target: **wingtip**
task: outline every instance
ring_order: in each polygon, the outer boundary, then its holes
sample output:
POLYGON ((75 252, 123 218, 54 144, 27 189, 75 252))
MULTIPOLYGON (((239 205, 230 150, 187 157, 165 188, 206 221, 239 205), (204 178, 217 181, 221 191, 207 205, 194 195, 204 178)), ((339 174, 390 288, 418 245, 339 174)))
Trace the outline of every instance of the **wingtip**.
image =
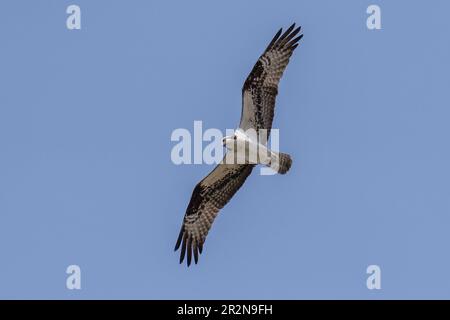
POLYGON ((187 242, 187 262, 188 266, 190 266, 192 258, 192 239, 190 236, 187 242))
MULTIPOLYGON (((190 239, 184 239, 183 237, 183 244, 181 247, 181 251, 179 260, 179 264, 183 264, 184 263, 186 257, 186 264, 189 268, 193 261, 196 265, 197 265, 199 261, 199 255, 202 253, 203 249, 203 245, 202 243, 196 244, 190 239)), ((179 248, 177 247, 174 249, 176 250, 179 248)))
POLYGON ((183 224, 180 230, 179 235, 177 239, 177 241, 175 245, 174 251, 177 251, 181 244, 184 232, 184 224, 183 224))
POLYGON ((292 39, 294 37, 298 34, 301 29, 301 27, 295 29, 296 24, 294 23, 279 37, 281 38, 277 39, 275 46, 278 47, 285 47, 292 39))
POLYGON ((175 252, 179 249, 180 245, 180 244, 177 240, 177 244, 176 242, 174 249, 175 252))
POLYGON ((194 247, 194 261, 196 265, 198 262, 199 254, 198 250, 198 246, 196 244, 194 247))
POLYGON ((302 40, 303 34, 302 34, 297 37, 291 40, 286 46, 289 48, 289 47, 293 50, 295 45, 298 45, 298 41, 302 40))
POLYGON ((281 27, 272 39, 271 41, 265 50, 266 51, 270 50, 272 47, 280 37, 282 33, 282 29, 281 27))
POLYGON ((295 23, 293 23, 286 31, 285 33, 288 34, 295 28, 295 23))

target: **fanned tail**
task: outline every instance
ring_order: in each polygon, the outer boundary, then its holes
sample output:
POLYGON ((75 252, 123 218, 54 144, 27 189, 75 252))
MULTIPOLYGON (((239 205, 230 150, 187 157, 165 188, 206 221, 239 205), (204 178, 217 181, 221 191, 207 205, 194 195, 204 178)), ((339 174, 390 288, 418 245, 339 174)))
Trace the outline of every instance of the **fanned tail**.
POLYGON ((292 159, 290 155, 285 153, 273 153, 272 158, 271 162, 267 165, 270 167, 278 173, 280 174, 284 174, 288 172, 291 167, 292 163, 292 159))

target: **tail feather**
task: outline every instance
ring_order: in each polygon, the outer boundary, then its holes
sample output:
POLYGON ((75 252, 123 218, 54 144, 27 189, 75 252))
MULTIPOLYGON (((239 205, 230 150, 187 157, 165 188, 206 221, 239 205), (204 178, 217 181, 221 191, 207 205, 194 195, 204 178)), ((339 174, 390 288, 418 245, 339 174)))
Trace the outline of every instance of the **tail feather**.
POLYGON ((278 172, 278 173, 283 174, 287 173, 291 167, 292 163, 292 159, 290 155, 289 154, 281 153, 277 153, 275 157, 275 161, 271 161, 270 166, 273 169, 278 172))

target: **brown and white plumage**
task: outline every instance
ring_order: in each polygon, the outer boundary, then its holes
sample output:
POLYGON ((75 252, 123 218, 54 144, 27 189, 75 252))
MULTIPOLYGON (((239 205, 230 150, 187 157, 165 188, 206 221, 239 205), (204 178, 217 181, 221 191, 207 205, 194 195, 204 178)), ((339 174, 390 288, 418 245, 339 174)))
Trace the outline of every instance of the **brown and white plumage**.
MULTIPOLYGON (((252 171, 254 164, 227 164, 224 160, 201 181, 195 187, 185 214, 182 226, 175 247, 175 251, 181 247, 180 264, 187 255, 187 265, 191 265, 192 255, 196 264, 199 255, 202 251, 204 242, 214 220, 218 214, 220 209, 225 206, 243 184, 252 171)), ((294 50, 298 46, 297 42, 301 39, 302 35, 295 37, 300 32, 300 27, 294 30, 295 23, 282 34, 282 28, 278 31, 264 52, 260 57, 245 81, 242 91, 242 113, 239 127, 245 131, 251 128, 258 130, 263 129, 271 130, 274 113, 275 100, 278 90, 278 84, 294 50)))
POLYGON ((187 264, 190 265, 193 253, 195 263, 198 263, 198 256, 202 251, 203 245, 210 228, 220 209, 224 207, 242 185, 253 169, 254 165, 240 164, 226 164, 222 162, 209 174, 201 181, 195 187, 184 218, 183 223, 175 248, 176 251, 181 245, 180 263, 182 263, 187 251, 187 264))
POLYGON ((303 34, 296 36, 300 31, 301 27, 295 28, 295 22, 282 35, 282 29, 279 30, 254 66, 251 72, 245 81, 242 90, 242 106, 241 119, 239 127, 245 131, 252 128, 257 131, 262 128, 270 131, 274 115, 275 101, 278 90, 278 84, 293 52, 298 45, 298 41, 303 37, 303 34))

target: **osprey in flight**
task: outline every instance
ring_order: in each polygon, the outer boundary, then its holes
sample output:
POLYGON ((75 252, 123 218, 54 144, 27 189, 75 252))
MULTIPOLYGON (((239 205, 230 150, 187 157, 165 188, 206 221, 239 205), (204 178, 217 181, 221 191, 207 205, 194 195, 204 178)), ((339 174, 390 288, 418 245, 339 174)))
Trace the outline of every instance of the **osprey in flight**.
POLYGON ((191 265, 192 255, 196 264, 198 261, 198 257, 202 252, 204 242, 211 226, 220 209, 224 207, 243 184, 256 164, 263 164, 275 169, 279 174, 285 174, 290 168, 292 161, 289 155, 272 151, 266 147, 267 138, 271 128, 274 115, 275 101, 278 90, 278 84, 293 52, 303 34, 298 35, 301 27, 295 28, 295 22, 283 34, 281 28, 276 34, 264 52, 259 58, 243 85, 242 92, 242 109, 239 127, 232 136, 225 137, 222 142, 228 151, 221 163, 202 180, 198 183, 194 189, 184 217, 183 223, 175 247, 175 251, 181 247, 180 263, 182 263, 187 253, 187 265, 191 265), (263 141, 247 134, 251 130, 256 131, 257 136, 260 137, 260 133, 265 132, 266 137, 263 141), (242 161, 232 161, 241 155, 248 156, 242 161), (259 150, 256 156, 254 150, 259 150), (253 157, 254 161, 248 160, 253 157))

